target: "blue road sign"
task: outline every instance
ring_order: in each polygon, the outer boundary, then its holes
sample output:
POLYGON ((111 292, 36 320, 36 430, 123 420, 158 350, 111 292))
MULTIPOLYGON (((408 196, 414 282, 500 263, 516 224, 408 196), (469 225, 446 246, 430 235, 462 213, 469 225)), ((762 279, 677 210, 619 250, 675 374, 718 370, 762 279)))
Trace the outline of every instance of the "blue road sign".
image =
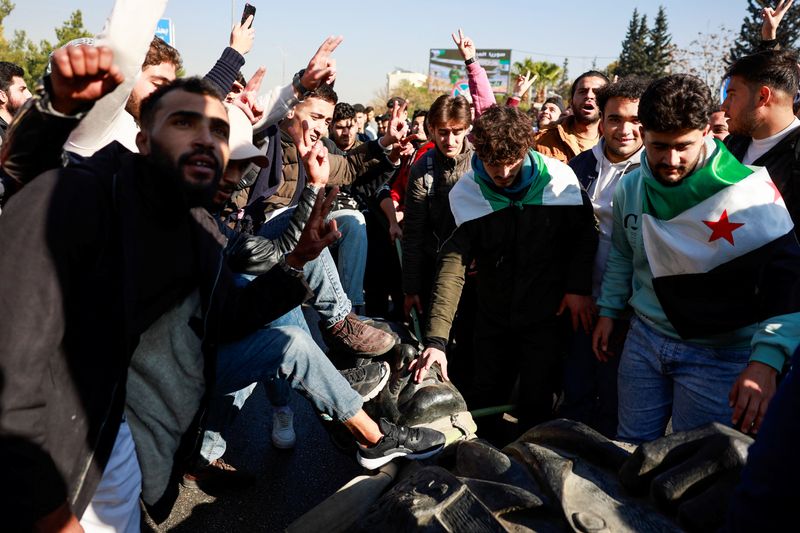
POLYGON ((176 46, 175 41, 175 35, 174 26, 171 19, 167 18, 163 18, 158 21, 156 28, 155 35, 161 38, 168 44, 174 47, 176 46))

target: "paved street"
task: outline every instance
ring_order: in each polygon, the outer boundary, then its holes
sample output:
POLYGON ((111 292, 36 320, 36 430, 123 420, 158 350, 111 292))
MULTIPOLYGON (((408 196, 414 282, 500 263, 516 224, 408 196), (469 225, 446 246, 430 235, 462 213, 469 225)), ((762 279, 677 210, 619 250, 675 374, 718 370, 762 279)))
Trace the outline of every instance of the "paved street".
MULTIPOLYGON (((228 463, 259 476, 255 486, 211 497, 200 491, 181 488, 180 496, 170 517, 158 527, 151 523, 143 530, 163 532, 247 532, 282 531, 293 521, 312 508, 362 471, 353 457, 344 454, 335 447, 307 401, 292 390, 290 404, 295 413, 294 423, 297 435, 297 444, 294 450, 284 451, 273 448, 270 439, 272 412, 263 387, 259 385, 235 421, 224 458, 228 463)), ((308 324, 316 324, 318 319, 309 309, 303 309, 309 316, 308 324)), ((317 330, 312 327, 315 339, 322 344, 317 330)))

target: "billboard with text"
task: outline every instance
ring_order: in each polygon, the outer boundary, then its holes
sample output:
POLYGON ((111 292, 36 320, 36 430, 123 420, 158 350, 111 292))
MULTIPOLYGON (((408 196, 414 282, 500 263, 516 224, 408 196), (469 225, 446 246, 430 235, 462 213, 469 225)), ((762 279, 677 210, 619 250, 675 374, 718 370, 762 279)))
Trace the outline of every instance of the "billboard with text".
MULTIPOLYGON (((430 49, 428 89, 437 92, 450 93, 466 79, 466 67, 458 49, 430 49)), ((511 65, 511 50, 499 49, 477 49, 476 58, 486 71, 491 85, 494 92, 504 94, 508 91, 511 65)))

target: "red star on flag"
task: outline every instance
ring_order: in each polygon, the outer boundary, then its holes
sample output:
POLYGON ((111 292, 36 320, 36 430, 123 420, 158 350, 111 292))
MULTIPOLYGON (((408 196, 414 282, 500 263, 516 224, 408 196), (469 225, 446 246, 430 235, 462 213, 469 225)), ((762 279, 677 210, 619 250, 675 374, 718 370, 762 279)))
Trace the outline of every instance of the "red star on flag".
POLYGON ((774 191, 774 197, 773 202, 776 203, 783 198, 778 188, 772 180, 768 178, 765 183, 774 191))
POLYGON ((744 223, 729 222, 727 212, 725 209, 718 221, 703 221, 705 225, 712 229, 712 234, 709 239, 709 243, 722 238, 726 240, 732 245, 734 245, 733 231, 734 231, 744 225, 744 223))

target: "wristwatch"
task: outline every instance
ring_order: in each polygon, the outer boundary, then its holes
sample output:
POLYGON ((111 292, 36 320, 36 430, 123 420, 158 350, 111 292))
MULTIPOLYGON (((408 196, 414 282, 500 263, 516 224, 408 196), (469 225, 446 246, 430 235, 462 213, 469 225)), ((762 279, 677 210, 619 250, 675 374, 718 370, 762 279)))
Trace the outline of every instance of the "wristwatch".
POLYGON ((286 260, 286 256, 284 256, 279 263, 284 272, 295 277, 302 278, 305 276, 304 270, 295 268, 290 265, 286 260))
POLYGON ((299 95, 299 99, 303 100, 313 91, 308 89, 303 86, 301 81, 303 74, 304 76, 305 69, 302 69, 295 74, 292 81, 292 85, 299 95))
POLYGON ((467 66, 475 62, 476 60, 476 58, 474 56, 466 60, 465 61, 465 65, 467 65, 467 66))

